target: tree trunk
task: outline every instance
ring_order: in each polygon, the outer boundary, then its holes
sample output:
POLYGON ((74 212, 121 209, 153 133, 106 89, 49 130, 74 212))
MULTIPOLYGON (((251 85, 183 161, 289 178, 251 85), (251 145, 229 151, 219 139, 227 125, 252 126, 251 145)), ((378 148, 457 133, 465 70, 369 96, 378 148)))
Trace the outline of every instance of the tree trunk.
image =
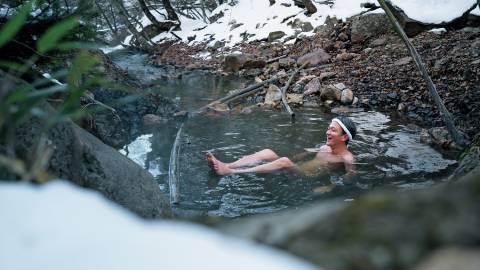
POLYGON ((130 32, 134 35, 136 39, 140 44, 143 48, 150 52, 154 52, 155 51, 153 45, 150 44, 137 30, 130 22, 126 13, 126 11, 121 0, 110 0, 110 2, 115 8, 120 18, 127 27, 130 32))
POLYGON ((204 0, 200 0, 200 2, 202 13, 202 18, 204 23, 207 23, 206 19, 205 6, 204 0))
POLYGON ((167 11, 169 21, 170 20, 179 21, 179 19, 175 11, 171 5, 169 0, 162 0, 163 5, 166 11, 167 11))
POLYGON ((305 14, 309 14, 308 15, 316 13, 317 11, 316 7, 314 6, 311 0, 302 0, 302 1, 305 6, 307 10, 307 13, 305 14))
POLYGON ((159 22, 155 17, 150 11, 147 6, 144 0, 138 0, 141 6, 143 12, 152 23, 153 24, 161 31, 169 31, 172 27, 179 26, 179 22, 177 18, 177 21, 178 23, 170 21, 164 22, 159 22))

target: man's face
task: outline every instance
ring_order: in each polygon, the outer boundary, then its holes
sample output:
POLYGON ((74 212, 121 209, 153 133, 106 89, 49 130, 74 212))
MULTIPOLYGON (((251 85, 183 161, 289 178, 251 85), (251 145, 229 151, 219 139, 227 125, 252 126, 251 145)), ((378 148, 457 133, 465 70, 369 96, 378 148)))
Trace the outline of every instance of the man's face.
POLYGON ((336 122, 332 122, 329 126, 327 132, 326 131, 327 139, 326 146, 332 146, 341 143, 345 144, 345 142, 348 138, 348 137, 347 133, 342 135, 343 131, 340 125, 336 122))

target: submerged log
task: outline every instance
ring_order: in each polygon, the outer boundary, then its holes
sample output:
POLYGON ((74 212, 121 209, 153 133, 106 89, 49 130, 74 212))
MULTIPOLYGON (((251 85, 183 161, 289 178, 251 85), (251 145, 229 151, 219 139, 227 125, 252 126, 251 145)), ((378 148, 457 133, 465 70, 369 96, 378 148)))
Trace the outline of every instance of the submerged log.
POLYGON ((172 150, 170 158, 169 171, 169 182, 170 196, 170 200, 171 204, 179 204, 180 199, 179 196, 179 169, 178 171, 179 164, 178 160, 179 160, 180 147, 181 143, 181 136, 183 132, 183 128, 184 124, 182 125, 177 133, 175 141, 172 150))

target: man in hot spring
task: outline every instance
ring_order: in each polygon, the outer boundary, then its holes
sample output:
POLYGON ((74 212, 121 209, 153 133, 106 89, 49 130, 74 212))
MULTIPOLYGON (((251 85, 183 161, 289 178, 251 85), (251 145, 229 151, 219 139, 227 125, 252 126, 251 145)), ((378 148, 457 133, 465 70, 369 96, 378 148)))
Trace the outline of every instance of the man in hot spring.
MULTIPOLYGON (((337 181, 341 181, 338 177, 343 174, 335 173, 340 171, 347 172, 342 179, 346 180, 355 174, 354 156, 347 149, 348 143, 354 139, 356 134, 356 124, 350 119, 346 117, 340 116, 333 119, 326 132, 327 140, 326 144, 321 147, 313 160, 300 163, 296 166, 288 157, 280 157, 270 149, 266 149, 240 159, 232 163, 224 163, 215 158, 210 152, 206 154, 207 165, 219 175, 244 173, 253 172, 268 172, 277 171, 282 169, 293 168, 310 175, 314 175, 325 169, 333 176, 337 175, 337 181), (261 165, 253 166, 262 162, 269 162, 261 165), (248 168, 241 167, 255 166, 248 168)), ((306 152, 295 157, 294 160, 306 154, 306 152)))

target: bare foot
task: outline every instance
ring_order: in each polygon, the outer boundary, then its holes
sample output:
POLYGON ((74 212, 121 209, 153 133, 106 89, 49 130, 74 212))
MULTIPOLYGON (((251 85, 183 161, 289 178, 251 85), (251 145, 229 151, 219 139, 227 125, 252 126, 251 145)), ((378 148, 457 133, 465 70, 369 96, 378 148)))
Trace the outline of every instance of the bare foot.
POLYGON ((214 169, 214 164, 213 160, 214 158, 213 156, 209 151, 206 155, 206 160, 208 167, 209 167, 214 170, 215 168, 214 169))
POLYGON ((210 168, 215 170, 217 174, 222 175, 231 173, 231 169, 229 168, 228 168, 227 164, 224 163, 217 160, 210 152, 206 154, 206 158, 207 164, 210 168))

